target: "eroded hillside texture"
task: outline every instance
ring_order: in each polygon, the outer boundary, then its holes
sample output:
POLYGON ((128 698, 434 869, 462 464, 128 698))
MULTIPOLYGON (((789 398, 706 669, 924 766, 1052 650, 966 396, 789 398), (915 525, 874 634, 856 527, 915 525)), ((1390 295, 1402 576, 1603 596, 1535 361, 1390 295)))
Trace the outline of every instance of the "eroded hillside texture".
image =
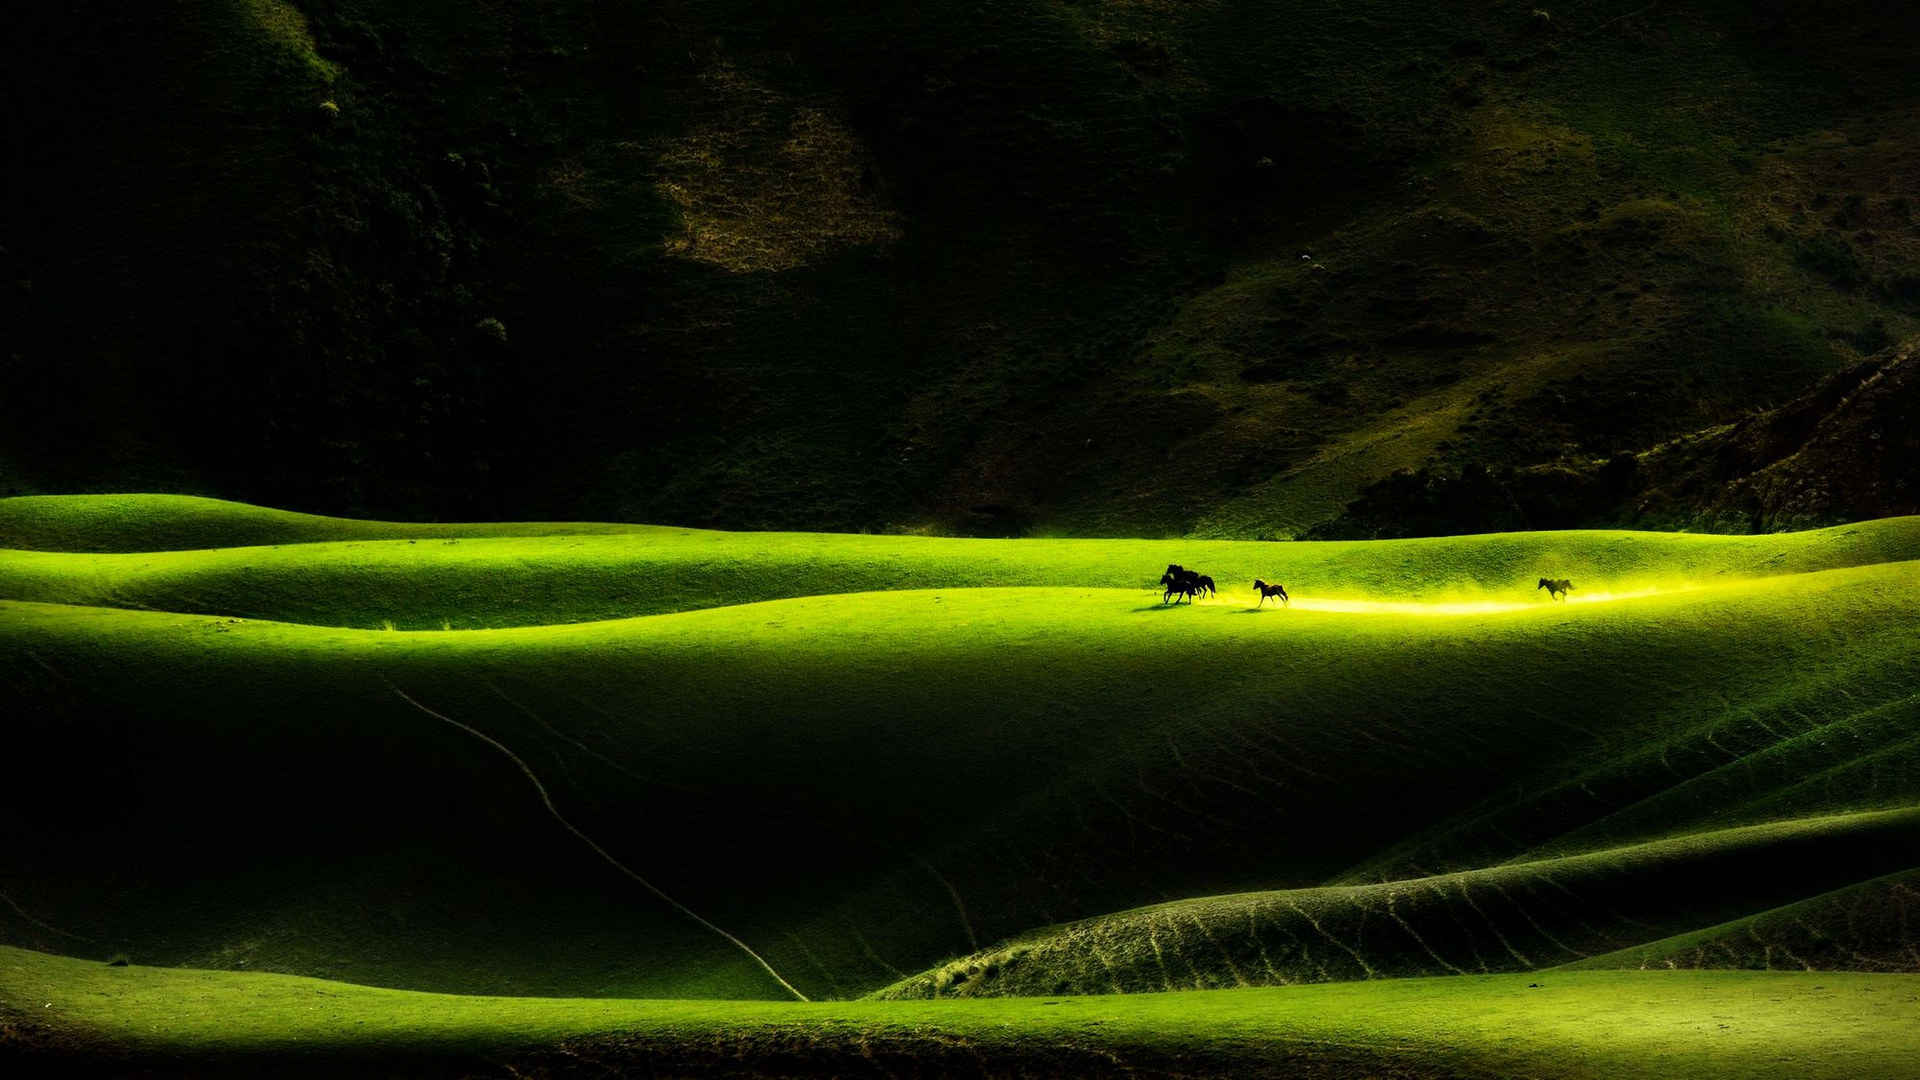
POLYGON ((0 17, 0 102, 7 182, 0 210, 0 491, 169 489, 383 517, 623 519, 695 524, 979 533, 1296 537, 1618 523, 1754 528, 1908 511, 1912 494, 1727 508, 1722 482, 1684 483, 1670 445, 1796 400, 1920 332, 1920 8, 1893 0, 1010 0, 796 3, 785 0, 216 0, 12 5, 0 17), (1550 498, 1517 496, 1542 470, 1568 479, 1550 498))

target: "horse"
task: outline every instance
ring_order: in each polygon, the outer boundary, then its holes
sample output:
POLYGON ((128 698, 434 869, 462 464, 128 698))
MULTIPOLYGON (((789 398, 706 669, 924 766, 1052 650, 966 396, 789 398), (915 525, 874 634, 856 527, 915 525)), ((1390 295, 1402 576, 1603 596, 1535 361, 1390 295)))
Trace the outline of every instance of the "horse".
POLYGON ((1163 605, 1176 596, 1185 596, 1190 603, 1200 588, 1194 577, 1179 575, 1170 572, 1162 576, 1160 583, 1163 587, 1163 605))
POLYGON ((1540 578, 1536 587, 1536 591, 1543 588, 1549 592, 1550 600, 1564 600, 1566 594, 1574 587, 1570 580, 1540 578))
POLYGON ((1168 595, 1178 592, 1191 598, 1202 593, 1213 595, 1215 591, 1214 581, 1210 577, 1185 568, 1177 564, 1169 564, 1161 580, 1162 585, 1169 586, 1168 595))
POLYGON ((1253 584, 1261 597, 1259 606, 1263 606, 1266 599, 1277 597, 1284 606, 1290 606, 1290 599, 1283 585, 1276 583, 1271 585, 1257 578, 1253 584))
POLYGON ((1163 582, 1169 578, 1191 583, 1197 595, 1201 592, 1213 597, 1213 578, 1208 577, 1199 571, 1190 571, 1178 563, 1167 563, 1167 573, 1160 578, 1163 582))

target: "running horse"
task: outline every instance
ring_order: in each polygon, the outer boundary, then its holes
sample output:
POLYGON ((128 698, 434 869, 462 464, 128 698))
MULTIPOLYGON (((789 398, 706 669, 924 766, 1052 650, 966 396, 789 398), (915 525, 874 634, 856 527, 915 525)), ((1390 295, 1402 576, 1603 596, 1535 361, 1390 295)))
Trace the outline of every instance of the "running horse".
POLYGON ((1183 567, 1178 564, 1169 564, 1161 579, 1161 583, 1166 589, 1163 599, 1163 603, 1176 594, 1188 596, 1189 600, 1201 594, 1212 596, 1215 592, 1215 583, 1211 577, 1183 567))
POLYGON ((1536 587, 1536 591, 1545 588, 1549 593, 1550 600, 1564 600, 1567 594, 1574 587, 1569 579, 1554 579, 1540 578, 1536 587))
POLYGON ((1260 595, 1260 602, 1259 606, 1263 606, 1266 599, 1277 598, 1285 606, 1290 606, 1290 599, 1283 585, 1277 583, 1269 584, 1259 579, 1255 579, 1254 586, 1260 595))
POLYGON ((1185 596, 1190 604, 1196 594, 1202 590, 1197 575, 1175 573, 1170 571, 1162 576, 1160 583, 1163 587, 1163 604, 1173 601, 1177 603, 1176 597, 1185 596))

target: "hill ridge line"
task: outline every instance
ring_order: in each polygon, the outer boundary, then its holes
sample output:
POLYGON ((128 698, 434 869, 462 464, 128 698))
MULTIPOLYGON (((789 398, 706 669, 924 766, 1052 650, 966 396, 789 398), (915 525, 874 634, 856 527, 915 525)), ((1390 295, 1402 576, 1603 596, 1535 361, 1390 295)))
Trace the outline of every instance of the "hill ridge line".
MULTIPOLYGON (((921 596, 1062 593, 1149 597, 1159 594, 1158 588, 1091 585, 964 585, 810 593, 600 619, 569 620, 508 626, 437 629, 386 629, 164 608, 147 605, 82 603, 0 597, 0 605, 24 605, 186 617, 360 633, 432 636, 447 634, 494 634, 590 627, 684 617, 778 605, 803 604, 842 598, 912 598, 921 596)), ((1920 567, 1920 559, 1873 562, 1672 587, 1590 592, 1560 601, 1435 600, 1421 601, 1356 599, 1339 596, 1295 596, 1291 604, 1279 611, 1357 617, 1409 616, 1434 619, 1513 615, 1601 606, 1680 596, 1705 596, 1747 591, 1759 585, 1903 566, 1920 567)), ((1216 598, 1192 603, 1155 604, 1153 608, 1249 611, 1251 598, 1228 590, 1216 598)))

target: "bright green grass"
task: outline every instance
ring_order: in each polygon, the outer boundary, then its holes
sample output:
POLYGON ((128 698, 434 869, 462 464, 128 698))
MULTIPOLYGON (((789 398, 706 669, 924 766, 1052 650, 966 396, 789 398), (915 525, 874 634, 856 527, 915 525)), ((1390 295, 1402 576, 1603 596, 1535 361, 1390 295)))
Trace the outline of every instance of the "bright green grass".
MULTIPOLYGON (((62 914, 69 930, 128 947, 140 961, 271 967, 403 986, 519 993, 776 996, 779 988, 597 863, 543 815, 526 781, 492 749, 398 701, 394 687, 503 741, 533 762, 565 809, 613 850, 752 942, 813 997, 853 997, 1031 928, 1186 897, 1323 885, 1403 843, 1659 747, 1690 745, 1735 719, 1763 722, 1781 738, 1910 696, 1917 681, 1912 626, 1920 595, 1913 564, 1894 562, 1608 602, 1426 616, 1305 610, 1250 612, 1243 600, 1167 610, 1138 590, 1029 588, 904 591, 795 599, 609 622, 460 633, 391 633, 99 608, 0 603, 0 659, 25 700, 87 701, 80 720, 61 722, 78 764, 49 763, 32 778, 45 796, 16 807, 28 835, 121 805, 158 807, 124 843, 193 834, 214 886, 62 892, 31 876, 0 883, 29 910, 62 914), (89 756, 131 738, 147 758, 102 783, 89 756), (312 860, 306 846, 326 837, 395 855, 312 860), (290 791, 277 779, 292 761, 328 779, 290 791), (437 850, 438 869, 403 853, 437 850)), ((1491 834, 1426 873, 1501 863, 1630 805, 1640 788, 1535 812, 1522 832, 1491 834)), ((1916 802, 1916 789, 1896 776, 1884 786, 1795 803, 1789 817, 1916 802)), ((1653 756, 1633 779, 1654 791, 1686 781, 1685 758, 1653 756)), ((1786 871, 1756 885, 1753 911, 1806 896, 1786 871)), ((1612 845, 1677 831, 1658 821, 1612 845)), ((1714 907, 1703 922, 1746 914, 1714 907)))
POLYGON ((26 548, 116 546, 133 537, 152 543, 176 532, 207 544, 307 541, 289 546, 108 554, 0 550, 0 598, 194 612, 366 628, 465 629, 599 620, 799 596, 900 589, 1035 586, 1151 589, 1168 562, 1192 566, 1214 577, 1225 596, 1251 604, 1253 579, 1283 582, 1302 604, 1379 602, 1545 604, 1534 583, 1541 575, 1574 579, 1576 599, 1714 584, 1733 580, 1920 558, 1920 518, 1892 519, 1798 534, 1735 537, 1621 532, 1504 534, 1427 540, 1298 544, 1220 541, 973 540, 793 533, 748 533, 595 525, 402 526, 288 515, 246 506, 152 496, 124 505, 102 496, 0 500, 0 539, 26 548), (102 521, 123 529, 109 540, 102 521))
POLYGON ((1709 964, 1738 936, 1797 955, 1822 939, 1837 965, 1906 970, 1901 875, 1920 865, 1919 518, 1768 537, 1573 532, 1353 544, 954 540, 583 525, 409 526, 315 518, 205 500, 111 497, 0 501, 0 732, 35 753, 0 795, 0 941, 98 959, 124 950, 134 970, 0 953, 0 1033, 19 1018, 20 971, 85 997, 58 1038, 161 1055, 234 1054, 243 1073, 291 1045, 338 1055, 526 1055, 527 1072, 567 1055, 846 1053, 893 1045, 913 1061, 960 1043, 1072 1073, 1100 1055, 1293 1076, 1487 1071, 1526 1074, 1875 1075, 1912 1049, 1866 1025, 1900 980, 1866 983, 1845 1009, 1787 1008, 1765 989, 1839 985, 1556 970, 1567 961, 1709 964), (783 988, 746 956, 607 864, 548 814, 529 780, 494 746, 407 703, 402 694, 507 746, 541 780, 558 809, 618 861, 745 941, 806 995, 846 1003, 788 1010, 783 988), (509 996, 492 1000, 423 998, 325 986, 151 969, 150 964, 309 975, 393 988, 509 996), (1168 609, 1150 583, 1173 560, 1211 572, 1224 588, 1217 601, 1168 609), (853 1003, 886 987, 945 996, 1136 992, 1128 998, 853 1003), (1293 608, 1252 610, 1252 577, 1287 582, 1293 608), (1552 604, 1531 588, 1541 574, 1574 577, 1576 603, 1552 604), (176 979, 137 1001, 114 990, 176 979))
POLYGON ((1920 1055, 1920 976, 1852 974, 1556 972, 1540 976, 1406 980, 1316 987, 1068 999, 816 1004, 448 997, 281 976, 103 966, 13 949, 0 949, 0 1004, 46 1028, 50 1041, 78 1053, 123 1054, 122 1064, 324 1067, 359 1054, 436 1064, 538 1060, 563 1050, 599 1064, 696 1054, 713 1047, 741 1066, 782 1055, 858 1064, 861 1053, 917 1051, 922 1061, 959 1042, 970 1061, 1034 1067, 1167 1061, 1205 1062, 1234 1075, 1544 1075, 1574 1077, 1905 1078, 1920 1055))

